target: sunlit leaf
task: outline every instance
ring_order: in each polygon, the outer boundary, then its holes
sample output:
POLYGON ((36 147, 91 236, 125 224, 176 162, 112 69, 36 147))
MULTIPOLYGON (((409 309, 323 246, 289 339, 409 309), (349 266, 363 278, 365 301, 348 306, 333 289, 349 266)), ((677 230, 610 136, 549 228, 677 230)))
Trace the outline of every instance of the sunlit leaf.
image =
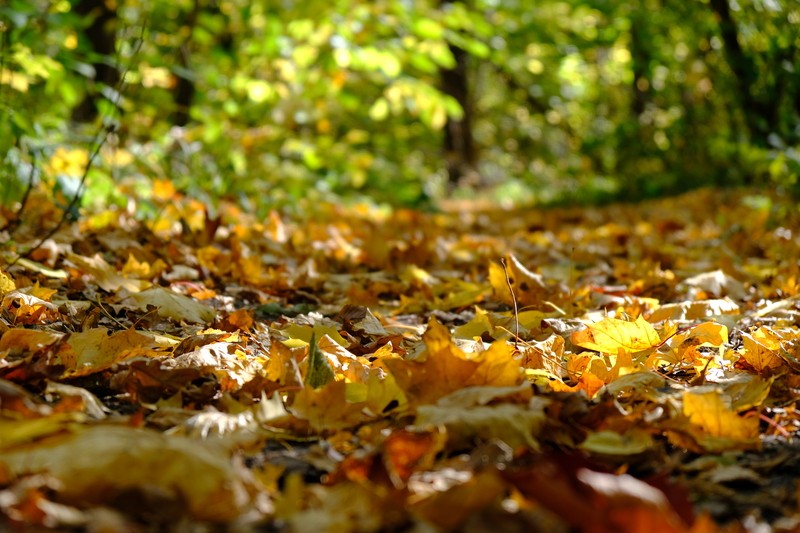
POLYGON ((683 412, 689 419, 690 423, 700 431, 694 434, 700 445, 710 451, 717 451, 744 446, 749 447, 753 446, 758 436, 759 421, 757 417, 744 417, 735 412, 718 389, 711 388, 700 390, 696 389, 688 390, 683 394, 683 412))
MULTIPOLYGON (((130 292, 138 292, 153 285, 145 280, 132 279, 121 275, 98 254, 91 258, 80 256, 76 254, 70 254, 69 260, 84 272, 92 276, 97 284, 104 290, 111 292, 115 292, 121 289, 124 289, 130 292)), ((154 289, 157 291, 162 289, 154 289)))
POLYGON ((364 413, 364 404, 360 402, 349 402, 347 398, 347 391, 349 384, 342 381, 333 381, 317 389, 307 386, 296 394, 288 409, 297 417, 308 422, 313 429, 318 431, 340 429, 355 425, 369 419, 368 415, 364 413))
POLYGON ((506 270, 501 265, 491 262, 489 268, 489 278, 496 297, 505 303, 513 304, 512 291, 520 307, 526 307, 531 306, 538 309, 545 309, 549 307, 546 302, 549 296, 543 277, 530 271, 513 255, 509 255, 506 259, 506 270), (512 288, 509 289, 509 282, 512 288))
POLYGON ((11 291, 16 290, 16 285, 11 277, 4 272, 0 271, 0 297, 11 291))
POLYGON ((607 318, 589 326, 585 329, 573 333, 570 338, 573 343, 582 347, 608 354, 616 354, 621 350, 629 354, 646 350, 656 346, 661 342, 658 334, 652 326, 640 316, 636 321, 630 322, 613 318, 607 318))
POLYGON ((137 349, 153 347, 152 338, 132 330, 121 331, 112 333, 107 328, 94 328, 86 331, 72 334, 66 339, 69 350, 65 347, 58 352, 58 361, 66 368, 66 374, 72 377, 86 375, 101 371, 126 358, 144 353, 137 349))
POLYGON ((782 344, 785 340, 770 328, 766 326, 763 326, 752 333, 742 333, 743 346, 742 356, 758 373, 774 371, 786 365, 780 355, 782 344))

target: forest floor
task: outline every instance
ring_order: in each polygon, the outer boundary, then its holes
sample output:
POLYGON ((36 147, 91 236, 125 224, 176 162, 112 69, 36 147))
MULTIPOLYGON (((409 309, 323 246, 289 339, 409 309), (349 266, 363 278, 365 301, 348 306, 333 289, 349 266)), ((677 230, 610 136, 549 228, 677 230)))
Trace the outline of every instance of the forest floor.
POLYGON ((430 214, 365 206, 315 206, 298 221, 273 213, 262 221, 228 205, 212 216, 197 202, 162 197, 158 219, 142 224, 120 210, 88 214, 36 246, 61 214, 49 203, 35 200, 0 236, 0 392, 0 529, 122 531, 503 531, 680 532, 800 530, 800 410, 800 227, 797 210, 789 203, 751 191, 702 191, 637 205, 541 210, 452 210, 430 214))

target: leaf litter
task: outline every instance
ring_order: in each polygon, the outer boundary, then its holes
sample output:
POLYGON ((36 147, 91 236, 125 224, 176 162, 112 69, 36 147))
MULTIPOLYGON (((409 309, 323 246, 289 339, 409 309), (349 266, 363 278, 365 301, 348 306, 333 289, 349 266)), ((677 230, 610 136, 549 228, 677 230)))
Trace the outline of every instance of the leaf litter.
POLYGON ((787 202, 751 202, 746 193, 705 190, 636 206, 508 211, 452 210, 432 214, 361 206, 319 205, 297 219, 274 212, 263 221, 224 203, 213 217, 195 202, 177 202, 157 221, 139 222, 120 212, 91 214, 32 250, 48 220, 27 221, 10 234, 0 255, 0 511, 5 528, 143 530, 220 527, 231 530, 322 531, 650 531, 689 532, 795 530, 800 527, 800 466, 796 434, 800 429, 800 278, 798 217, 787 202))

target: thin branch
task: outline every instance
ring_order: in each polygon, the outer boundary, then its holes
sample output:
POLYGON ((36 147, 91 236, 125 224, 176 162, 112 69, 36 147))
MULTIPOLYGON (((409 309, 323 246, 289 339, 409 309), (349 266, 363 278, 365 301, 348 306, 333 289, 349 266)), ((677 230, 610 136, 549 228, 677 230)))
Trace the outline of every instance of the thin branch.
MULTIPOLYGON (((34 178, 36 170, 36 155, 32 152, 32 157, 27 186, 15 215, 0 229, 0 231, 8 230, 11 235, 21 223, 22 215, 27 204, 29 197, 34 185, 34 178)), ((0 71, 2 68, 0 65, 0 71)))
POLYGON ((505 258, 501 258, 500 262, 503 268, 507 285, 512 299, 514 311, 515 327, 515 335, 514 344, 515 350, 518 350, 519 329, 519 325, 518 306, 517 301, 512 285, 508 271, 507 264, 505 258))
POLYGON ((65 207, 61 217, 56 225, 41 238, 34 246, 11 262, 9 266, 13 265, 21 258, 29 258, 32 253, 42 246, 45 242, 56 234, 63 226, 75 208, 82 197, 88 175, 94 161, 113 130, 113 127, 104 127, 102 136, 99 139, 94 150, 88 159, 81 177, 79 185, 75 194, 67 206, 65 207))
MULTIPOLYGON (((96 158, 107 141, 111 133, 115 131, 115 126, 108 122, 99 133, 96 138, 96 144, 94 149, 87 161, 80 179, 79 185, 74 196, 64 210, 61 217, 56 225, 49 231, 31 248, 23 254, 19 255, 9 266, 13 265, 21 258, 28 258, 35 251, 43 245, 46 241, 54 236, 63 226, 82 198, 86 185, 88 175, 96 158)), ((119 101, 122 92, 127 85, 124 80, 130 69, 130 64, 120 77, 117 86, 117 90, 115 95, 116 101, 113 102, 115 109, 119 110, 119 101)), ((140 51, 144 41, 144 35, 146 31, 146 25, 144 22, 133 54, 134 58, 140 51)))

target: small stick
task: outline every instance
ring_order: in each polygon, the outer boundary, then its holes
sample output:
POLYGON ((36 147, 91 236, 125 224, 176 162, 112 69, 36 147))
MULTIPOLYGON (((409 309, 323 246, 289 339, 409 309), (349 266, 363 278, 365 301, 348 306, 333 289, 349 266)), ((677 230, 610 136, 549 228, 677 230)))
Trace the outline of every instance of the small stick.
POLYGON ((503 268, 506 280, 507 285, 512 299, 514 311, 515 327, 515 331, 514 346, 515 350, 518 350, 519 328, 518 306, 516 297, 513 289, 508 270, 505 258, 501 258, 500 262, 503 268))

